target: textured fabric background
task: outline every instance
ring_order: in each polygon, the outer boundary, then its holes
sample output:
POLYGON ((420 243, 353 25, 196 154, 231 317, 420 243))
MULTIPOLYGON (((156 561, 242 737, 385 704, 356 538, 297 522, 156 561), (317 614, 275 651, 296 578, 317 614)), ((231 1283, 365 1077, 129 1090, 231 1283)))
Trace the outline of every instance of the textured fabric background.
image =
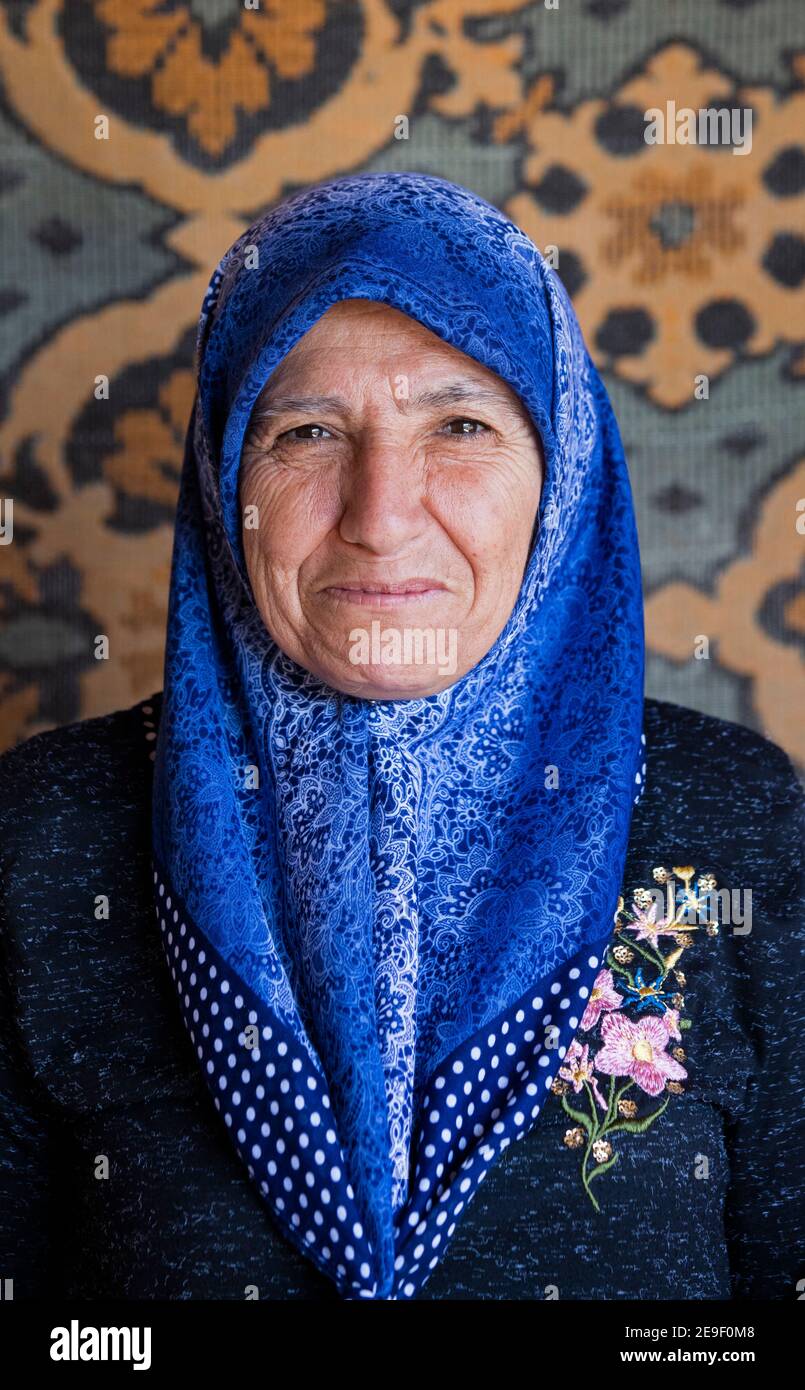
POLYGON ((800 0, 559 0, 558 9, 504 0, 263 0, 255 12, 232 0, 0 0, 0 496, 14 498, 14 543, 0 548, 0 746, 44 728, 129 705, 160 685, 172 518, 193 384, 193 335, 210 270, 237 233, 287 191, 351 170, 416 168, 461 182, 504 208, 544 251, 551 245, 620 421, 636 499, 647 604, 648 693, 751 725, 775 739, 803 766, 805 595, 797 583, 805 538, 797 529, 797 501, 804 497, 805 8, 800 0), (741 156, 722 146, 645 145, 643 112, 671 100, 679 107, 752 107, 752 150, 741 156), (693 399, 697 374, 710 377, 709 400, 693 399), (699 636, 710 638, 709 660, 693 659, 699 636), (109 658, 95 659, 97 635, 109 637, 109 658), (97 117, 108 117, 108 139, 96 139, 97 117), (99 376, 109 380, 108 400, 95 398, 99 376))

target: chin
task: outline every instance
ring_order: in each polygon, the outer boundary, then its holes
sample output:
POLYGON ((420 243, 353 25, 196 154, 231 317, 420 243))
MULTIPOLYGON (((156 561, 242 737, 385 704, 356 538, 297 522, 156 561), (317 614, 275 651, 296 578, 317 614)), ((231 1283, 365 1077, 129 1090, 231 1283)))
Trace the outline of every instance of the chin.
POLYGON ((327 673, 322 673, 322 678, 343 693, 369 700, 386 701, 425 698, 438 693, 458 681, 464 673, 460 670, 453 672, 441 672, 437 669, 420 667, 349 666, 327 673))

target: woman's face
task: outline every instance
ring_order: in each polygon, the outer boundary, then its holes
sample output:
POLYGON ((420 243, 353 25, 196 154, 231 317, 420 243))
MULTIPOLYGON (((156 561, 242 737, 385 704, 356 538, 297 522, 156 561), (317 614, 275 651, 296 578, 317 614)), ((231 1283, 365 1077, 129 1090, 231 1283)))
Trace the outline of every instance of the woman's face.
POLYGON ((388 700, 427 696, 451 685, 479 662, 501 632, 518 597, 542 485, 542 453, 531 418, 513 390, 493 373, 396 309, 369 300, 349 300, 333 305, 284 358, 260 395, 244 443, 239 484, 245 556, 255 601, 270 636, 287 655, 336 690, 365 698, 388 700))

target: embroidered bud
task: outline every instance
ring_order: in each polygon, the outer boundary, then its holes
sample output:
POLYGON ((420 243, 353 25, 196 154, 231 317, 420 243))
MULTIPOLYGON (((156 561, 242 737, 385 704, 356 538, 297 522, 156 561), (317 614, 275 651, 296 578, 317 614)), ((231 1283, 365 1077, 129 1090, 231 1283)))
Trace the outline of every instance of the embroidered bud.
POLYGON ((670 1080, 666 1082, 666 1089, 673 1094, 680 1095, 684 1094, 684 1087, 679 1082, 670 1080))
POLYGON ((584 1130, 580 1127, 575 1127, 566 1131, 563 1137, 564 1144, 569 1148, 577 1148, 583 1145, 584 1141, 584 1130))
POLYGON ((629 1099, 621 1099, 618 1103, 617 1109, 621 1117, 626 1118, 633 1118, 637 1115, 638 1109, 636 1102, 629 1099))
POLYGON ((663 884, 667 881, 669 876, 667 870, 661 866, 653 868, 653 876, 656 882, 663 884))
POLYGON ((592 1147, 592 1153, 597 1163, 603 1163, 608 1161, 612 1155, 612 1146, 607 1140, 597 1140, 592 1147))
POLYGON ((634 952, 627 947, 619 945, 613 948, 613 955, 618 962, 622 964, 627 964, 634 959, 634 952))

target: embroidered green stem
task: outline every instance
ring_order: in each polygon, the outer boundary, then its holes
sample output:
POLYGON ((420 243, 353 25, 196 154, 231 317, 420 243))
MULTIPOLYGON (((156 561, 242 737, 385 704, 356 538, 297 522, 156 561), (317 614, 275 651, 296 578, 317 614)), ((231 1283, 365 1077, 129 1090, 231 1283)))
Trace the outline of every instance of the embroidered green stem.
POLYGON ((609 1133, 620 1131, 632 1133, 644 1133, 664 1111, 670 1101, 670 1094, 666 1094, 665 1099, 659 1107, 648 1115, 639 1119, 626 1119, 612 1125, 609 1129, 609 1133))
MULTIPOLYGON (((661 974, 666 973, 666 965, 664 960, 658 952, 644 947, 642 943, 629 938, 629 949, 635 951, 653 964, 661 974)), ((631 975, 616 959, 612 967, 619 972, 627 975, 630 985, 635 984, 631 975)), ((610 947, 610 951, 614 948, 610 947)))
POLYGON ((587 1165, 592 1148, 592 1140, 587 1147, 582 1164, 582 1181, 586 1192, 596 1212, 600 1213, 600 1206, 590 1187, 592 1180, 613 1166, 618 1159, 618 1154, 614 1152, 610 1159, 604 1163, 598 1165, 588 1174, 587 1165))
POLYGON ((600 1212, 600 1206, 590 1187, 594 1179, 610 1169, 619 1157, 615 1151, 612 1156, 588 1172, 588 1167, 594 1144, 615 1132, 644 1133, 664 1111, 670 1099, 670 1095, 651 1113, 638 1119, 618 1119, 618 1106, 621 1099, 635 1083, 629 1079, 616 1093, 614 1074, 610 1079, 607 1113, 599 1123, 594 1094, 588 1081, 583 1083, 591 1105, 591 1117, 574 1111, 563 1101, 565 1110, 582 1124, 587 1131, 588 1139, 582 1162, 582 1183, 596 1212, 600 1212))

